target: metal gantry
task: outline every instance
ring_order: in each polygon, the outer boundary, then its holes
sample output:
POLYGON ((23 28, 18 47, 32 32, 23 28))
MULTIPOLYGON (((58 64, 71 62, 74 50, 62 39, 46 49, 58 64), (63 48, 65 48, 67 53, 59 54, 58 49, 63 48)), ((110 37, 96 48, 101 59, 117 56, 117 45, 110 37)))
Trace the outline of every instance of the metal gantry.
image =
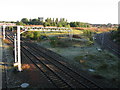
POLYGON ((16 66, 17 64, 18 68, 18 71, 22 71, 21 62, 21 52, 20 39, 20 33, 21 35, 20 31, 20 27, 22 26, 17 26, 17 32, 14 36, 14 51, 15 57, 15 61, 14 65, 16 66), (17 35, 16 36, 16 34, 17 34, 17 35))
MULTIPOLYGON (((22 71, 21 62, 21 55, 20 42, 20 27, 22 26, 17 26, 17 32, 14 36, 14 50, 15 58, 14 56, 15 60, 14 66, 15 65, 19 66, 18 67, 18 71, 22 71), (17 34, 17 35, 16 36, 16 34, 17 34)), ((3 40, 5 40, 5 28, 8 26, 4 25, 2 27, 3 31, 2 29, 3 33, 3 40)))
POLYGON ((18 70, 21 71, 22 71, 21 62, 21 56, 20 43, 20 26, 17 26, 17 49, 18 59, 17 63, 18 61, 18 70))
MULTIPOLYGON (((14 66, 18 66, 18 71, 22 71, 21 60, 21 51, 20 38, 21 33, 25 33, 23 32, 29 31, 36 31, 36 30, 33 30, 24 29, 24 31, 22 32, 20 32, 20 28, 22 27, 23 29, 23 26, 19 26, 17 26, 17 31, 14 35, 14 53, 15 57, 14 55, 15 61, 14 62, 14 66)), ((69 36, 72 41, 72 39, 73 34, 72 30, 70 30, 72 29, 68 30, 69 36), (72 33, 70 33, 71 31, 72 33)), ((3 40, 5 40, 5 30, 6 26, 4 24, 3 29, 3 40)), ((49 30, 44 30, 46 29, 44 28, 42 31, 48 31, 49 31, 49 30)), ((56 31, 58 30, 51 30, 50 31, 56 31)), ((37 31, 40 31, 42 30, 38 30, 37 31)), ((13 32, 13 27, 12 30, 13 32)), ((63 31, 64 31, 64 30, 63 29, 63 31)))
POLYGON ((16 38, 17 40, 16 35, 15 33, 14 38, 14 48, 15 60, 15 64, 17 61, 17 45, 16 47, 17 43, 16 40, 17 42, 16 38))
POLYGON ((5 29, 6 25, 3 25, 3 40, 5 40, 5 29))

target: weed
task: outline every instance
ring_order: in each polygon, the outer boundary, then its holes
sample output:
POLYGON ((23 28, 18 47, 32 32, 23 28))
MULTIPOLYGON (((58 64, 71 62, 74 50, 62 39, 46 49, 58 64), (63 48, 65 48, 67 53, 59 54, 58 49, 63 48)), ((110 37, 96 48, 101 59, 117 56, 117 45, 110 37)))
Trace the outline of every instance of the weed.
POLYGON ((93 41, 89 41, 85 44, 88 46, 90 46, 94 44, 93 41))
POLYGON ((13 50, 13 46, 12 48, 10 45, 9 50, 13 50))
POLYGON ((70 46, 68 42, 67 44, 66 41, 62 40, 64 41, 61 40, 57 37, 51 37, 50 39, 50 43, 52 47, 66 47, 70 46))
POLYGON ((108 69, 109 66, 106 62, 102 62, 98 68, 96 69, 101 70, 108 69))
POLYGON ((74 58, 76 62, 77 61, 84 59, 83 58, 85 57, 83 56, 77 56, 74 58))
POLYGON ((64 41, 58 41, 57 43, 59 47, 69 47, 70 45, 64 41))
POLYGON ((5 43, 10 44, 9 40, 5 39, 5 40, 2 41, 5 43))
POLYGON ((91 75, 94 77, 98 79, 102 79, 106 78, 101 75, 95 74, 96 75, 91 75))

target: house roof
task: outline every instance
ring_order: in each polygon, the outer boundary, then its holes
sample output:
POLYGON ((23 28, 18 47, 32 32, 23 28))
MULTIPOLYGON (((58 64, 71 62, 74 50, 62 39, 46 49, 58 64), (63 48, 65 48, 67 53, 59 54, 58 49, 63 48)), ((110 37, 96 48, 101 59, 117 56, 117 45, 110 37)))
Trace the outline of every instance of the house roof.
POLYGON ((25 25, 25 27, 43 27, 43 25, 25 25))

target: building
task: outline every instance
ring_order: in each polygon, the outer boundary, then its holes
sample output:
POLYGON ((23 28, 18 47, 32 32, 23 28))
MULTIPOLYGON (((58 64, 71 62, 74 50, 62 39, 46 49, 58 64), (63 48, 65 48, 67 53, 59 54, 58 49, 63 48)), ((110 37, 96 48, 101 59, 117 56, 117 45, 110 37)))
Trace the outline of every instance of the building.
POLYGON ((9 26, 16 26, 16 23, 0 23, 0 26, 6 25, 9 26))
POLYGON ((42 17, 38 17, 39 21, 43 21, 44 18, 42 17))

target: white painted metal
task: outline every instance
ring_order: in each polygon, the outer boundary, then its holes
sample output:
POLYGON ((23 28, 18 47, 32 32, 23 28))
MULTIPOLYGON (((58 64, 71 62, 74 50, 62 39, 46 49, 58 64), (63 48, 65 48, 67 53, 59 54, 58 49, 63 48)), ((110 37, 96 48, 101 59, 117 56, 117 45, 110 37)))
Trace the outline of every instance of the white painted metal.
MULTIPOLYGON (((27 29, 24 30, 26 31, 20 32, 20 27, 21 27, 25 28, 22 26, 17 26, 17 38, 15 33, 14 41, 14 45, 15 49, 14 47, 15 51, 14 49, 15 53, 14 51, 15 55, 15 61, 14 65, 16 66, 17 64, 18 68, 18 71, 22 71, 21 62, 21 55, 20 42, 20 34, 25 32, 28 31, 44 31, 42 32, 49 31, 67 31, 65 30, 49 30, 51 29, 47 30, 45 29, 47 28, 43 28, 39 30, 40 29, 33 29, 27 30, 29 29, 25 30, 27 29)), ((7 26, 3 26, 3 35, 4 35, 3 39, 5 39, 5 27, 7 26)), ((73 30, 68 30, 68 32, 71 32, 73 30)), ((12 30, 13 32, 13 27, 12 30)))
POLYGON ((15 60, 15 64, 17 61, 17 47, 16 44, 17 46, 16 42, 17 44, 16 39, 16 35, 15 33, 14 40, 14 48, 15 60))
MULTIPOLYGON (((3 51, 2 44, 2 38, 0 37, 0 45, 1 45, 0 50, 0 63, 2 64, 3 63, 4 65, 2 58, 3 60, 2 56, 3 58, 3 53, 2 49, 3 51)), ((3 79, 3 73, 2 75, 3 70, 2 69, 2 65, 0 65, 1 66, 0 69, 0 90, 2 90, 3 86, 2 88, 2 82, 3 84, 2 80, 3 81, 2 77, 3 79)), ((2 33, 2 27, 0 25, 0 35, 1 37, 2 33)))
POLYGON ((3 25, 3 40, 5 40, 5 27, 7 26, 3 25))
POLYGON ((18 54, 17 52, 18 58, 18 71, 22 71, 21 62, 21 57, 20 44, 20 26, 17 26, 17 46, 18 54))

